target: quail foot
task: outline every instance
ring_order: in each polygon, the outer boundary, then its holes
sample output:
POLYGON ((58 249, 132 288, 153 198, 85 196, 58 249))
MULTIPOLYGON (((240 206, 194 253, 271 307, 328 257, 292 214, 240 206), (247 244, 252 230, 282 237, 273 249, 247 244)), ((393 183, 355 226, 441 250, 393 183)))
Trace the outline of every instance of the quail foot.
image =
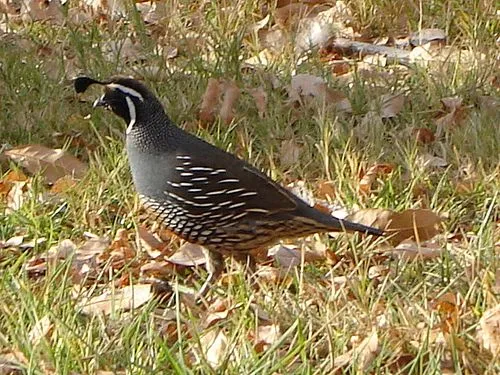
POLYGON ((126 136, 126 147, 134 184, 141 202, 153 219, 161 223, 184 240, 204 246, 210 255, 207 270, 209 275, 199 292, 201 296, 205 295, 211 284, 220 275, 223 265, 222 256, 249 254, 256 249, 262 249, 284 238, 303 237, 314 233, 339 231, 358 232, 376 236, 383 236, 383 230, 336 218, 314 208, 243 160, 214 146, 176 126, 165 112, 162 104, 153 92, 140 81, 125 77, 112 77, 106 81, 98 81, 88 77, 79 77, 74 80, 75 90, 80 93, 85 91, 90 85, 96 84, 104 86, 104 94, 95 101, 94 107, 101 106, 110 110, 124 120, 127 125, 126 136))

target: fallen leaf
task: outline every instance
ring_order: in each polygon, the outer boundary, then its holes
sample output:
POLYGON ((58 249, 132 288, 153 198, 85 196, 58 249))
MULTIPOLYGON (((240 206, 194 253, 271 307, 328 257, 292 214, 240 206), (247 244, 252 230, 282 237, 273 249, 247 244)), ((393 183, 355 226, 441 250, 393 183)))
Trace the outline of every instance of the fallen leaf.
POLYGON ((347 112, 351 111, 351 104, 345 95, 340 91, 329 88, 325 81, 321 78, 310 74, 298 74, 292 77, 291 83, 287 89, 290 103, 296 103, 305 104, 309 103, 312 99, 321 104, 330 105, 334 107, 338 110, 347 112))
POLYGON ((203 319, 202 318, 201 324, 205 329, 210 327, 214 325, 214 324, 218 322, 226 319, 233 308, 229 307, 229 301, 219 299, 211 303, 207 312, 203 319))
POLYGON ((165 250, 166 244, 159 239, 144 226, 140 225, 138 228, 138 234, 141 244, 151 258, 155 259, 162 255, 164 248, 165 250))
POLYGON ((23 181, 13 182, 9 183, 8 188, 7 194, 5 198, 6 202, 6 208, 5 212, 8 213, 14 212, 18 210, 23 206, 25 199, 25 193, 30 189, 28 188, 32 185, 27 182, 23 181))
POLYGON ((33 145, 20 146, 4 152, 4 154, 19 163, 31 173, 35 174, 41 172, 47 183, 52 184, 64 176, 71 176, 77 179, 83 178, 88 169, 86 165, 73 156, 60 149, 51 149, 42 145, 33 144, 33 145))
POLYGON ((440 157, 434 156, 430 154, 426 153, 418 156, 415 162, 416 165, 423 170, 427 170, 433 168, 445 168, 448 166, 448 162, 444 159, 440 157))
POLYGON ((78 182, 78 181, 73 178, 72 176, 68 175, 67 175, 60 178, 51 186, 50 191, 52 193, 56 194, 60 194, 70 190, 75 187, 78 182))
POLYGON ((418 129, 414 129, 413 134, 414 134, 417 141, 423 144, 427 144, 431 143, 435 141, 435 136, 433 132, 430 129, 426 128, 416 128, 418 129))
POLYGON ((275 324, 269 324, 267 325, 259 325, 253 334, 250 335, 250 339, 254 342, 254 348, 257 353, 261 353, 268 349, 272 345, 279 340, 281 334, 279 325, 275 324))
POLYGON ((411 45, 416 46, 426 44, 430 42, 437 41, 441 41, 445 43, 447 37, 445 31, 441 29, 435 28, 424 28, 410 34, 409 37, 409 41, 411 45))
POLYGON ((209 124, 214 122, 215 116, 215 112, 217 108, 222 87, 220 81, 211 77, 208 82, 206 90, 202 98, 202 102, 200 108, 200 112, 199 117, 200 121, 204 124, 209 124))
POLYGON ((364 209, 347 216, 347 220, 375 227, 386 231, 388 239, 392 244, 396 245, 407 239, 414 239, 418 242, 422 242, 430 239, 440 232, 438 225, 442 220, 440 216, 430 210, 422 209, 412 209, 404 211, 400 213, 385 209, 364 209))
POLYGON ((378 354, 379 348, 379 342, 377 333, 375 328, 373 328, 370 335, 363 340, 358 346, 343 354, 335 358, 334 365, 337 369, 345 366, 349 364, 354 362, 358 362, 360 369, 365 370, 369 367, 378 354))
POLYGON ((240 90, 234 81, 229 81, 224 83, 223 88, 223 98, 219 114, 223 122, 228 125, 233 121, 235 114, 235 108, 237 103, 240 96, 240 90))
POLYGON ((280 269, 275 267, 269 266, 260 266, 254 274, 255 279, 256 278, 257 282, 263 285, 289 284, 294 280, 290 276, 287 269, 280 269))
POLYGON ((48 336, 54 325, 50 319, 49 315, 45 315, 42 319, 38 320, 28 334, 28 338, 33 346, 37 346, 40 342, 40 341, 48 336))
POLYGON ((381 118, 392 118, 397 116, 402 110, 404 106, 405 100, 405 96, 401 93, 397 94, 389 94, 383 95, 381 99, 381 103, 380 114, 381 118))
POLYGON ((302 257, 300 249, 292 245, 286 245, 280 244, 272 247, 268 250, 268 256, 273 257, 281 268, 288 269, 300 265, 302 257))
POLYGON ((337 196, 336 195, 335 181, 319 181, 318 186, 316 194, 318 198, 323 199, 333 199, 337 196))
POLYGON ((62 11, 62 6, 60 0, 54 0, 47 3, 43 1, 33 0, 22 1, 21 11, 20 14, 24 22, 33 21, 49 21, 52 23, 59 24, 63 22, 64 18, 62 11))
POLYGON ((396 257, 408 260, 423 259, 432 259, 439 258, 445 253, 445 248, 436 243, 428 242, 424 242, 419 244, 412 240, 404 240, 399 244, 392 250, 388 251, 387 253, 396 257))
POLYGON ((458 324, 460 317, 457 297, 455 293, 451 292, 448 292, 443 294, 431 302, 430 306, 438 312, 441 320, 440 329, 443 334, 447 334, 451 332, 457 332, 458 324))
POLYGON ((443 112, 444 114, 435 120, 437 128, 436 132, 436 136, 439 137, 445 132, 461 124, 465 118, 465 108, 463 105, 463 101, 461 97, 448 97, 441 99, 441 103, 443 107, 443 112))
POLYGON ((19 236, 16 236, 12 237, 9 239, 4 243, 5 247, 17 247, 21 245, 23 243, 24 237, 23 235, 19 236))
POLYGON ((30 362, 23 353, 17 350, 5 352, 0 354, 0 374, 4 375, 19 375, 24 374, 28 372, 29 364, 30 362))
POLYGON ((213 329, 204 334, 200 338, 200 345, 202 353, 209 365, 216 369, 219 366, 224 358, 226 351, 228 347, 228 341, 227 337, 224 332, 220 329, 213 329))
POLYGON ((174 272, 174 265, 166 261, 158 261, 154 260, 143 264, 140 268, 141 276, 152 278, 153 277, 162 279, 168 276, 171 276, 174 272))
POLYGON ((390 221, 391 218, 394 213, 392 210, 375 208, 368 209, 363 209, 355 212, 345 217, 346 220, 381 229, 385 229, 390 221))
POLYGON ((414 238, 418 242, 422 242, 430 239, 440 232, 438 226, 442 220, 440 216, 430 210, 422 209, 411 209, 400 213, 395 213, 391 215, 389 224, 385 229, 388 234, 391 238, 391 242, 395 243, 399 243, 406 239, 414 238))
POLYGON ((205 255, 206 251, 203 247, 199 245, 186 242, 172 255, 165 259, 171 263, 184 266, 197 266, 205 264, 207 260, 205 255))
POLYGON ((259 117, 259 118, 263 119, 264 118, 266 113, 267 107, 268 96, 263 87, 261 86, 262 87, 254 88, 250 89, 249 92, 252 96, 255 102, 257 109, 259 117))
POLYGON ((311 7, 306 4, 300 3, 291 3, 284 6, 280 7, 275 10, 274 17, 276 24, 283 28, 287 28, 291 26, 300 19, 306 17, 309 12, 311 11, 311 7))
POLYGON ((281 166, 285 169, 289 167, 292 167, 297 164, 298 160, 299 160, 300 154, 301 149, 294 139, 291 139, 282 141, 280 149, 280 162, 281 166))
POLYGON ((390 164, 376 164, 371 166, 363 176, 359 184, 359 190, 364 193, 367 194, 372 190, 372 186, 376 179, 380 175, 386 175, 392 172, 394 168, 394 166, 390 164))
POLYGON ((108 315, 114 312, 118 312, 126 310, 136 309, 149 301, 153 296, 151 284, 137 284, 133 285, 130 285, 123 288, 105 292, 101 295, 86 299, 77 304, 78 309, 84 314, 89 315, 99 315, 101 314, 108 315))
POLYGON ((494 356, 498 356, 500 353, 500 304, 498 304, 492 308, 485 311, 479 322, 479 326, 477 336, 478 340, 486 350, 489 350, 494 356))

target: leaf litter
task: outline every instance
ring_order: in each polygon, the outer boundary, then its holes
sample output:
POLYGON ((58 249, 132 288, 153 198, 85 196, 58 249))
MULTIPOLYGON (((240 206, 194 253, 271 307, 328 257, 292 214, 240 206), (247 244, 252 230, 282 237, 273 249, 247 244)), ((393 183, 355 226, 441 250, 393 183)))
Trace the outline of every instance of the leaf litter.
MULTIPOLYGON (((123 269, 134 259, 140 258, 140 263, 132 267, 157 276, 169 265, 175 264, 190 267, 201 265, 205 260, 203 248, 183 246, 173 255, 170 247, 147 229, 139 228, 138 233, 122 230, 113 241, 92 239, 79 246, 67 239, 31 261, 41 269, 61 261, 69 259, 85 273, 92 269, 101 271, 106 267, 123 269), (130 237, 138 236, 141 247, 135 248, 130 237)), ((279 47, 259 51, 260 60, 268 60, 264 65, 277 60, 276 51, 280 51, 292 33, 297 35, 295 49, 299 51, 320 47, 330 36, 339 37, 329 29, 334 24, 345 35, 357 35, 349 26, 352 19, 349 8, 342 2, 337 2, 334 8, 330 5, 298 4, 291 2, 291 6, 274 15, 269 13, 254 25, 253 31, 263 40, 273 33, 278 36, 273 43, 279 47), (314 34, 320 24, 323 32, 314 34)), ((408 259, 439 259, 446 248, 431 240, 441 231, 441 216, 431 211, 419 209, 399 212, 376 210, 361 210, 348 217, 386 229, 393 235, 391 255, 408 259)), ((260 118, 264 118, 268 109, 268 93, 263 86, 256 89, 237 88, 235 83, 229 80, 210 79, 207 98, 203 98, 199 118, 201 123, 213 123, 218 115, 226 125, 239 118, 238 100, 246 92, 252 96, 260 118)), ((108 280, 100 279, 100 286, 106 286, 106 292, 98 296, 86 295, 88 305, 78 305, 91 314, 108 314, 137 308, 152 299, 150 284, 127 285, 113 289, 108 280)), ((289 88, 289 100, 298 105, 330 105, 340 112, 352 112, 350 100, 341 92, 329 87, 328 80, 310 75, 294 75, 289 88)), ((230 301, 224 301, 205 317, 206 326, 215 327, 202 337, 201 353, 215 369, 227 356, 229 339, 227 330, 214 326, 219 322, 225 322, 234 309, 230 301)), ((58 164, 58 150, 44 151, 46 155, 27 167, 21 157, 18 158, 29 173, 40 173, 56 195, 73 188, 86 173, 79 175, 73 167, 58 164)), ((445 61, 443 57, 462 52, 456 48, 442 48, 446 38, 442 30, 423 30, 406 38, 411 42, 410 60, 430 66, 435 63, 449 64, 456 60, 445 61)), ((318 262, 325 267, 330 249, 324 249, 309 258, 307 245, 304 256, 302 246, 288 244, 271 253, 275 265, 259 265, 258 270, 271 284, 279 282, 281 270, 285 267, 296 266, 302 262, 318 262)), ((433 122, 437 129, 436 133, 426 128, 417 128, 415 136, 422 145, 430 145, 443 135, 462 125, 469 109, 461 102, 444 98, 442 104, 443 108, 433 122)), ((412 98, 403 94, 383 93, 376 104, 368 104, 367 123, 398 116, 412 98)), ((341 367, 353 361, 358 361, 363 369, 368 369, 380 349, 378 331, 374 330, 334 365, 341 367)), ((58 1, 48 3, 30 3, 22 10, 23 22, 37 20, 56 24, 61 22, 62 8, 58 1)), ((30 178, 0 182, 0 195, 14 211, 22 207, 26 194, 31 188, 30 178)), ((497 339, 496 309, 483 312, 478 337, 484 338, 482 346, 493 353, 498 351, 497 339)), ((279 338, 281 329, 278 325, 268 322, 256 327, 251 337, 256 352, 263 353, 279 338)), ((123 18, 125 9, 120 4, 92 2, 93 14, 78 9, 82 20, 101 18, 100 22, 123 18)), ((390 170, 374 163, 360 180, 359 189, 375 197, 376 182, 383 183, 390 170)), ((128 63, 141 62, 143 52, 133 34, 126 38, 120 53, 128 63)), ((437 310, 446 324, 453 323, 458 311, 457 300, 447 300, 448 295, 436 302, 437 310)), ((150 25, 159 25, 164 17, 164 6, 156 4, 140 6, 141 16, 150 25)), ((421 168, 446 168, 450 163, 432 153, 423 153, 421 168)), ((363 59, 382 67, 389 63, 391 50, 375 50, 363 59)), ((337 199, 338 193, 333 183, 317 189, 321 199, 337 199)), ((342 53, 337 56, 346 75, 362 65, 355 61, 347 63, 348 55, 342 53)), ((33 337, 46 338, 52 324, 45 316, 37 333, 33 330, 33 337)), ((19 247, 24 244, 25 235, 19 235, 1 243, 1 248, 19 247)), ((369 267, 369 279, 377 279, 387 273, 386 264, 369 267)), ((284 163, 293 166, 300 156, 298 150, 287 155, 282 151, 284 163)), ((394 44, 388 37, 383 41, 371 41, 372 46, 390 46, 394 44)), ((336 283, 349 289, 347 276, 335 276, 336 283)), ((482 107, 494 107, 494 101, 479 98, 482 107)), ((174 53, 166 53, 174 59, 181 51, 172 46, 174 53)), ((178 332, 168 325, 169 335, 177 337, 178 332)), ((106 52, 111 55, 119 53, 117 49, 106 52)), ((163 277, 172 275, 169 270, 163 277)), ((283 151, 289 144, 284 142, 283 151)), ((68 22, 77 22, 75 17, 68 22)))

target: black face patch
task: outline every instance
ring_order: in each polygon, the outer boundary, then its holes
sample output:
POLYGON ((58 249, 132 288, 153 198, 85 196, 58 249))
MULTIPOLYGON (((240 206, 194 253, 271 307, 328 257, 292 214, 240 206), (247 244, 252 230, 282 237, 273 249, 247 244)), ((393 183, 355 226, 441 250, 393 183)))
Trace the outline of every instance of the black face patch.
POLYGON ((126 123, 130 123, 130 119, 131 121, 129 106, 127 102, 127 95, 123 93, 118 90, 106 88, 105 93, 100 99, 98 105, 101 105, 110 110, 120 117, 125 120, 126 123))

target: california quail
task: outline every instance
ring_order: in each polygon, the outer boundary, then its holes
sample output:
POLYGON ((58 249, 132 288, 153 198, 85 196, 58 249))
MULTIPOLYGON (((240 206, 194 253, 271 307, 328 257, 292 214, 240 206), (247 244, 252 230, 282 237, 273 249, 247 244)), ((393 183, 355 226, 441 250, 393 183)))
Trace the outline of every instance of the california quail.
POLYGON ((128 124, 126 132, 126 146, 134 183, 141 202, 154 219, 159 221, 183 239, 206 247, 212 259, 214 268, 209 269, 209 276, 200 293, 204 294, 212 280, 219 275, 222 266, 221 254, 244 254, 269 245, 282 238, 302 237, 318 232, 355 231, 378 236, 384 234, 381 230, 336 218, 321 212, 312 207, 244 161, 186 132, 175 125, 166 114, 160 101, 144 84, 131 78, 113 77, 106 81, 99 81, 86 77, 79 77, 74 80, 75 91, 79 93, 83 92, 92 84, 104 85, 105 93, 94 102, 94 107, 101 106, 111 110, 128 124))

